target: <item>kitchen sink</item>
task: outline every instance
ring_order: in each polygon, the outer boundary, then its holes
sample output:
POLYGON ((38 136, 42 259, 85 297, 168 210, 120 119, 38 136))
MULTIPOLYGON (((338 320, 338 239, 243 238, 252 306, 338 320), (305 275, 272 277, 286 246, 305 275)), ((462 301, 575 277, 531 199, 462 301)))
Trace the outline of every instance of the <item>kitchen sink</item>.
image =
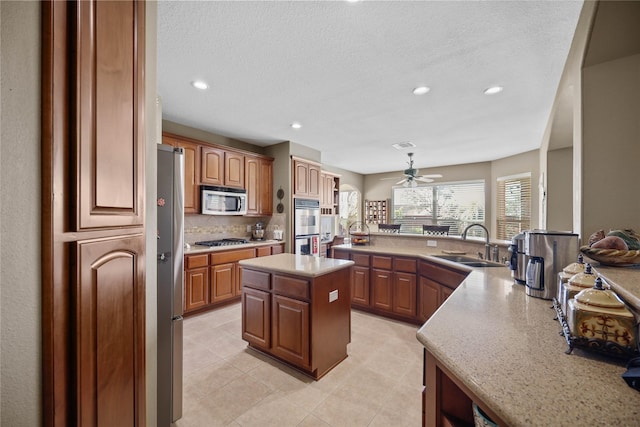
POLYGON ((499 263, 480 259, 462 255, 433 255, 434 257, 439 258, 458 263, 472 267, 504 267, 504 265, 499 263))

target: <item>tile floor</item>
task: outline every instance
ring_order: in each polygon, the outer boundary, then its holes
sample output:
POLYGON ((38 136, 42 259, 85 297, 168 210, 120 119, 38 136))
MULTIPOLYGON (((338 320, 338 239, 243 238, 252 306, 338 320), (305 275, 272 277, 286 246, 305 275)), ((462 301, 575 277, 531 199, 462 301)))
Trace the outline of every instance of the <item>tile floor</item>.
POLYGON ((177 423, 178 427, 239 426, 298 426, 302 427, 321 426, 421 426, 422 347, 415 337, 417 326, 385 319, 357 311, 352 311, 352 341, 348 346, 349 357, 317 382, 248 348, 241 338, 241 312, 239 303, 186 319, 184 323, 184 389, 183 418, 177 423))

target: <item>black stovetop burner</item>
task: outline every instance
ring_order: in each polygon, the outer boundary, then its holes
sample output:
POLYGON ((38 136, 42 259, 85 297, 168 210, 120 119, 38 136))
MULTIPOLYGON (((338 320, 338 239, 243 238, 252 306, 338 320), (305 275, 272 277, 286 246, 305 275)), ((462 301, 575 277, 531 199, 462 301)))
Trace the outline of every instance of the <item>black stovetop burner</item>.
POLYGON ((227 239, 215 240, 195 242, 195 245, 207 246, 211 247, 224 246, 243 244, 249 243, 249 241, 243 238, 225 238, 227 239))

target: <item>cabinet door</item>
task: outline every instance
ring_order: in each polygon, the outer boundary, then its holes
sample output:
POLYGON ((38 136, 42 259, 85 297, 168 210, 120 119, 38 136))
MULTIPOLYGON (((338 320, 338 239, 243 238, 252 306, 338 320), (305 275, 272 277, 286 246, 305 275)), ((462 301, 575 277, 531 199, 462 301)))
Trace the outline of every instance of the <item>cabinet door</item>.
POLYGON ((271 246, 271 255, 283 253, 284 251, 284 244, 279 244, 271 246))
POLYGON ((271 327, 271 298, 270 293, 247 287, 245 287, 242 296, 242 338, 254 346, 269 349, 271 345, 270 335, 271 327))
POLYGON ((200 213, 200 190, 199 186, 200 182, 200 146, 197 144, 176 139, 176 146, 183 149, 184 153, 184 213, 200 213))
POLYGON ((224 164, 225 160, 224 157, 225 153, 224 150, 206 146, 203 145, 201 149, 201 165, 202 163, 200 179, 203 184, 220 186, 224 185, 224 164))
POLYGON ((298 366, 310 368, 310 339, 309 318, 310 312, 308 303, 279 295, 273 295, 272 304, 272 350, 273 354, 298 366))
MULTIPOLYGON (((369 267, 353 266, 351 272, 351 300, 352 304, 368 306, 370 305, 370 272, 369 267)), ((339 255, 343 255, 342 251, 336 253, 339 255)), ((345 259, 348 259, 348 253, 345 259)))
POLYGON ((245 182, 247 194, 247 215, 256 215, 260 214, 260 206, 261 196, 260 191, 261 187, 260 182, 260 159, 247 156, 245 158, 245 182))
POLYGON ((263 215, 273 215, 273 161, 268 159, 260 159, 260 185, 259 198, 260 213, 263 215))
POLYGON ((185 273, 185 308, 184 306, 185 313, 205 306, 209 304, 209 284, 208 267, 201 268, 188 270, 185 273))
POLYGON ((386 270, 372 269, 372 293, 373 291, 372 306, 375 308, 386 311, 392 311, 393 307, 393 287, 392 272, 386 270))
POLYGON ((418 316, 422 322, 429 319, 433 313, 435 313, 441 302, 440 290, 441 286, 439 283, 425 277, 420 277, 419 282, 419 293, 418 316))
POLYGON ((297 196, 309 196, 309 190, 308 186, 309 180, 309 165, 306 163, 301 161, 295 160, 294 163, 294 194, 297 196))
POLYGON ((232 298, 237 295, 236 274, 236 263, 227 263, 223 264, 215 265, 211 267, 210 294, 211 303, 215 303, 232 298))
POLYGON ((77 281, 75 295, 76 354, 82 356, 76 358, 76 370, 78 409, 77 425, 115 425, 141 426, 145 423, 140 421, 138 411, 144 409, 145 324, 143 315, 145 308, 144 263, 144 235, 129 238, 81 241, 77 243, 77 281))
POLYGON ((440 306, 447 298, 449 298, 454 291, 454 290, 450 288, 445 286, 441 286, 440 302, 440 306))
POLYGON ((320 175, 321 171, 319 166, 312 164, 308 164, 308 197, 319 198, 320 196, 321 179, 320 175))
POLYGON ((416 317, 416 275, 414 274, 403 272, 394 272, 393 301, 393 311, 396 313, 412 317, 416 317))
POLYGON ((257 247, 256 250, 256 257, 260 257, 267 256, 271 255, 271 246, 263 246, 261 247, 257 247))
POLYGON ((224 169, 224 185, 231 187, 244 188, 244 156, 241 154, 227 151, 224 156, 225 160, 224 169))

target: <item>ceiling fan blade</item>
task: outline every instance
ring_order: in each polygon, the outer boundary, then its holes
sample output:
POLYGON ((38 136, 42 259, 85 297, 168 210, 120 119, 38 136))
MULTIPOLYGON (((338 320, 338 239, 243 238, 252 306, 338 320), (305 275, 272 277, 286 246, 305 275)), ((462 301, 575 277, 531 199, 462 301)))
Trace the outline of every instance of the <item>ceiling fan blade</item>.
POLYGON ((425 178, 441 178, 444 176, 440 174, 427 174, 425 175, 420 175, 420 177, 425 178))
POLYGON ((403 183, 407 180, 406 179, 402 179, 402 180, 396 183, 396 185, 398 185, 403 183))
POLYGON ((433 182, 434 180, 430 178, 420 177, 415 177, 414 180, 427 183, 433 182))

